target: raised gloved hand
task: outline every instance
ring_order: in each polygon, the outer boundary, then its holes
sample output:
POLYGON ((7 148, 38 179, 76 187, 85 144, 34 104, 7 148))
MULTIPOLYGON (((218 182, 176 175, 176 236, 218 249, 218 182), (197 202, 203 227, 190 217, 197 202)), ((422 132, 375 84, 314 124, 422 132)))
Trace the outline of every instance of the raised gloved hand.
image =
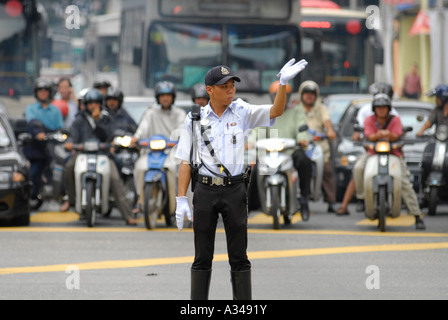
POLYGON ((303 59, 295 64, 295 59, 293 58, 287 63, 286 63, 277 75, 280 79, 280 84, 282 85, 286 85, 288 81, 289 80, 293 78, 305 68, 308 63, 307 61, 303 59))
POLYGON ((190 208, 188 201, 188 197, 184 196, 180 197, 176 197, 176 212, 175 210, 177 226, 180 232, 181 230, 182 232, 184 220, 186 215, 189 220, 192 221, 192 216, 190 208))

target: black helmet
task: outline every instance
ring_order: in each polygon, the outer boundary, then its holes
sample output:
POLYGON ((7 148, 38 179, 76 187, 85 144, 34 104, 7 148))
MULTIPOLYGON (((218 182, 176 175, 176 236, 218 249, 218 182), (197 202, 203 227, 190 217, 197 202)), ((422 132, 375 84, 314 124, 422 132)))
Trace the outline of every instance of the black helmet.
POLYGON ((209 96, 206 90, 206 88, 205 84, 199 83, 197 84, 196 84, 192 87, 191 92, 192 101, 194 102, 194 99, 199 98, 204 98, 208 100, 209 100, 209 96))
POLYGON ((45 101, 40 101, 43 102, 47 102, 48 103, 53 100, 53 98, 56 93, 56 86, 54 82, 48 79, 40 77, 36 79, 34 85, 33 89, 35 98, 38 99, 37 95, 37 91, 41 89, 46 89, 49 93, 49 98, 45 101))
POLYGON ((379 106, 387 106, 390 112, 392 107, 391 100, 387 94, 383 93, 379 93, 375 95, 373 100, 372 103, 372 111, 375 112, 375 108, 379 106))
POLYGON ((122 105, 124 97, 123 93, 119 88, 109 87, 107 91, 106 97, 106 101, 109 99, 114 99, 118 100, 118 107, 119 109, 122 105))
POLYGON ((175 87, 173 83, 169 81, 160 81, 162 82, 158 82, 155 86, 155 95, 157 103, 159 103, 159 96, 162 94, 171 94, 173 97, 173 104, 174 104, 176 96, 176 91, 175 87))
POLYGON ((369 88, 370 93, 374 95, 375 96, 376 94, 383 93, 389 96, 390 99, 392 99, 394 94, 394 91, 392 85, 389 84, 384 82, 376 82, 378 83, 373 83, 369 88))
POLYGON ((101 93, 98 89, 93 89, 95 88, 91 89, 84 95, 83 102, 86 108, 87 108, 87 104, 93 102, 97 102, 101 104, 102 106, 103 101, 103 97, 101 93))
POLYGON ((93 84, 93 88, 97 89, 102 88, 107 88, 111 87, 111 83, 108 80, 99 78, 99 79, 94 80, 93 84))

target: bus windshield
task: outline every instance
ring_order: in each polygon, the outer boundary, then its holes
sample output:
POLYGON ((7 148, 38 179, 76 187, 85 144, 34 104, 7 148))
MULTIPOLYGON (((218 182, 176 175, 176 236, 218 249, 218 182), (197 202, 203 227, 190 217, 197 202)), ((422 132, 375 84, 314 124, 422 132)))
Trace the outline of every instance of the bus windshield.
POLYGON ((373 78, 373 61, 372 51, 368 41, 369 33, 367 28, 363 27, 365 24, 365 19, 340 17, 332 16, 322 17, 308 16, 304 13, 304 21, 300 24, 303 31, 302 48, 303 57, 310 63, 303 73, 303 78, 315 80, 319 85, 323 95, 339 93, 344 93, 367 92, 368 86, 373 78))
POLYGON ((211 66, 223 64, 228 65, 243 80, 237 84, 239 91, 255 93, 266 92, 275 76, 289 57, 298 57, 300 39, 298 28, 290 26, 261 25, 257 24, 252 25, 192 23, 183 22, 173 23, 155 22, 150 26, 148 43, 149 47, 147 60, 146 85, 152 88, 157 81, 166 80, 172 81, 179 90, 187 91, 196 83, 204 81, 205 74, 211 66))

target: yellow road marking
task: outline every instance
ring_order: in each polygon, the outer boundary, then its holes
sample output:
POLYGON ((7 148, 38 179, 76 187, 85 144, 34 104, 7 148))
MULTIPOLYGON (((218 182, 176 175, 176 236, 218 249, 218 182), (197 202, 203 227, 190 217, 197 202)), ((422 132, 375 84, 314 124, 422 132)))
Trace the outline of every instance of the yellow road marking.
MULTIPOLYGON (((406 237, 429 238, 441 238, 448 237, 448 233, 431 233, 423 231, 419 232, 391 232, 369 231, 357 231, 335 230, 294 230, 282 229, 278 230, 268 229, 251 229, 249 226, 248 233, 251 234, 273 234, 280 235, 285 234, 308 235, 337 235, 360 236, 389 237, 406 237)), ((26 232, 47 233, 52 232, 56 233, 60 232, 65 233, 71 232, 76 233, 115 233, 150 232, 169 232, 180 233, 176 228, 161 228, 149 230, 143 227, 95 227, 91 228, 85 227, 34 227, 4 227, 0 228, 0 233, 13 232, 26 232)), ((181 231, 184 233, 189 233, 193 232, 192 228, 185 228, 181 231)), ((215 231, 218 233, 225 233, 225 229, 219 228, 215 231)))
POLYGON ((75 212, 40 212, 30 216, 30 221, 33 223, 58 223, 71 222, 78 221, 79 219, 79 215, 75 212))
MULTIPOLYGON (((376 252, 411 251, 448 249, 448 242, 440 243, 402 244, 376 245, 358 246, 323 248, 299 249, 289 250, 267 251, 249 252, 248 256, 250 260, 265 259, 272 259, 311 256, 321 255, 355 253, 376 252)), ((190 256, 185 257, 160 258, 131 260, 103 261, 96 262, 78 263, 28 267, 0 268, 0 275, 31 273, 58 272, 65 272, 68 266, 75 265, 81 270, 115 269, 153 266, 158 265, 170 265, 177 264, 192 263, 194 258, 190 256)), ((227 261, 227 254, 216 254, 213 261, 227 261)))
MULTIPOLYGON (((415 222, 415 216, 409 215, 400 215, 400 216, 396 218, 386 217, 386 227, 389 226, 411 226, 416 223, 415 222)), ((366 225, 377 226, 378 224, 378 219, 372 220, 368 219, 364 219, 355 224, 358 225, 366 225)))

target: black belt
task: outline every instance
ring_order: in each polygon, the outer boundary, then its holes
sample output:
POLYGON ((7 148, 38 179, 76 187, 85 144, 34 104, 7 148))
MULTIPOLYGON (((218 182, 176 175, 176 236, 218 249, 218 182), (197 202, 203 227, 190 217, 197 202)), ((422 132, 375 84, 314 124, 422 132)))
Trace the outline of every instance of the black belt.
POLYGON ((224 186, 236 184, 241 183, 245 181, 245 176, 246 175, 242 174, 236 176, 228 177, 214 177, 206 176, 198 174, 198 176, 197 181, 205 185, 214 186, 224 186))

